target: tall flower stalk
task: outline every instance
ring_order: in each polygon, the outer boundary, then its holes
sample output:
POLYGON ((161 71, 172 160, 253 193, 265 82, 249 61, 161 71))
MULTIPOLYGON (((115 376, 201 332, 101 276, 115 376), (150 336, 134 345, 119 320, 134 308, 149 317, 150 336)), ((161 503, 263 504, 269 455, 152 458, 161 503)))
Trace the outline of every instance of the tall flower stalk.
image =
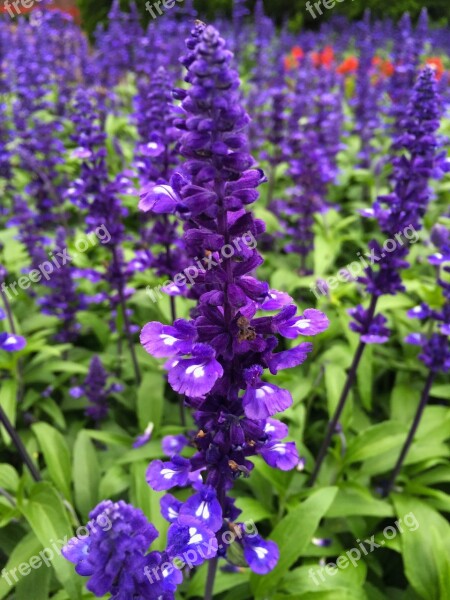
POLYGON ((128 191, 129 183, 127 178, 119 175, 113 181, 109 177, 106 159, 105 134, 99 122, 99 116, 95 110, 92 95, 80 88, 75 97, 73 119, 76 125, 76 130, 71 139, 78 145, 73 153, 74 157, 81 160, 80 177, 73 182, 67 193, 69 199, 77 206, 88 211, 86 221, 90 231, 94 231, 98 228, 106 228, 110 236, 108 247, 111 252, 111 262, 105 276, 106 280, 118 294, 110 297, 113 310, 120 306, 124 324, 124 331, 128 344, 133 366, 135 378, 138 383, 142 380, 134 346, 132 327, 126 305, 126 266, 124 262, 121 245, 125 237, 125 229, 122 220, 128 213, 120 201, 119 195, 128 191))
MULTIPOLYGON (((211 537, 215 542, 204 598, 211 599, 218 556, 226 557, 226 551, 217 552, 217 535, 235 527, 239 512, 229 494, 237 478, 249 476, 253 466, 250 457, 260 455, 271 467, 292 470, 300 461, 294 443, 283 441, 289 433, 285 424, 270 418, 292 405, 291 393, 263 380, 264 372, 275 374, 282 369, 294 367, 303 363, 313 346, 305 342, 289 350, 274 352, 279 343, 277 335, 288 339, 319 334, 328 327, 328 319, 319 311, 310 308, 301 317, 289 296, 272 290, 255 278, 255 270, 264 262, 256 248, 257 239, 264 231, 264 224, 245 209, 258 199, 257 187, 266 180, 261 171, 252 169, 253 160, 248 151, 247 128, 249 118, 241 104, 238 75, 232 65, 233 56, 216 30, 199 23, 187 42, 188 52, 182 62, 187 68, 188 89, 176 91, 186 117, 177 124, 183 131, 180 152, 186 160, 183 171, 172 178, 171 187, 143 192, 148 210, 179 214, 185 221, 185 243, 189 256, 210 257, 213 267, 200 273, 191 291, 198 300, 190 321, 179 319, 171 327, 153 321, 142 329, 141 343, 152 356, 167 358, 168 380, 174 391, 185 395, 196 425, 196 432, 172 450, 170 462, 153 461, 148 468, 147 481, 152 488, 160 491, 193 484, 199 491, 182 506, 189 507, 207 503, 209 509, 200 514, 205 528, 202 537, 211 537), (190 459, 180 456, 184 445, 189 445, 197 451, 190 459), (259 311, 278 311, 275 316, 258 316, 259 311), (245 238, 256 243, 241 243, 245 238)), ((276 545, 257 536, 251 538, 244 535, 240 542, 249 565, 256 573, 265 574, 274 567, 279 556, 276 545)), ((168 534, 179 552, 189 524, 182 507, 176 511, 168 534)), ((169 495, 165 501, 173 507, 175 499, 169 495)))
MULTIPOLYGON (((135 165, 138 169, 141 181, 151 193, 155 187, 168 185, 178 160, 177 146, 180 132, 174 125, 176 114, 173 107, 169 73, 161 66, 149 81, 141 81, 136 104, 136 114, 141 143, 138 147, 135 165)), ((142 264, 153 269, 158 276, 171 281, 188 266, 184 246, 178 231, 179 223, 178 219, 164 215, 154 215, 149 227, 143 228, 142 234, 144 250, 139 253, 142 264)), ((185 292, 185 288, 174 285, 167 292, 170 298, 172 322, 176 319, 176 296, 181 295, 185 292)), ((144 197, 139 206, 143 212, 147 210, 144 197)))
MULTIPOLYGON (((372 209, 363 211, 364 216, 376 218, 381 232, 386 240, 394 240, 395 236, 409 230, 417 232, 422 228, 422 219, 426 211, 431 195, 429 184, 430 179, 441 175, 445 167, 445 158, 439 149, 439 143, 436 133, 440 125, 441 107, 436 85, 435 75, 432 69, 426 67, 421 73, 414 88, 406 117, 402 122, 403 130, 396 138, 393 145, 394 150, 400 151, 393 161, 393 191, 389 194, 378 198, 372 209)), ((380 296, 393 295, 404 290, 400 273, 410 265, 406 260, 409 250, 408 244, 398 242, 394 250, 386 253, 377 240, 372 240, 369 246, 376 256, 382 257, 381 262, 367 268, 364 276, 361 280, 371 298, 368 309, 360 305, 349 311, 353 319, 350 325, 351 329, 360 335, 360 341, 349 371, 343 391, 337 407, 329 425, 310 479, 310 485, 314 485, 316 481, 338 423, 355 379, 356 373, 366 345, 384 343, 389 340, 390 333, 386 326, 387 320, 383 314, 376 314, 376 307, 380 296)))
POLYGON ((427 379, 412 423, 409 432, 393 470, 384 489, 384 495, 388 495, 394 486, 413 441, 429 399, 431 388, 433 383, 440 372, 444 373, 450 371, 450 283, 447 278, 450 271, 450 230, 438 224, 433 230, 432 239, 439 251, 430 257, 430 263, 437 267, 438 274, 437 281, 442 290, 444 302, 438 310, 424 303, 407 312, 409 317, 418 319, 432 327, 433 333, 429 337, 424 334, 409 334, 405 341, 423 348, 419 357, 428 369, 427 379))

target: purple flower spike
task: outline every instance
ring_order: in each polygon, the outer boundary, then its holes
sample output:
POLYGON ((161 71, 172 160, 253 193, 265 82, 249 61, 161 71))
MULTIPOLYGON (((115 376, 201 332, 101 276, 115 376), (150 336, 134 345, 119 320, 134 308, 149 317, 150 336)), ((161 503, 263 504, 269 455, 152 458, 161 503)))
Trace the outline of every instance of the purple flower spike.
POLYGON ((190 467, 190 462, 185 458, 178 456, 174 456, 171 461, 167 462, 156 460, 151 462, 147 470, 146 479, 151 488, 156 491, 164 491, 176 486, 183 486, 187 484, 190 467))
POLYGON ((99 597, 109 594, 114 598, 171 598, 177 584, 181 582, 181 573, 177 572, 171 577, 159 577, 155 580, 148 576, 157 571, 158 567, 167 561, 168 556, 155 551, 148 553, 149 547, 158 536, 158 532, 147 520, 142 511, 122 501, 117 502, 103 501, 90 514, 90 520, 86 528, 88 536, 72 538, 62 550, 63 557, 76 565, 75 569, 78 574, 89 577, 87 589, 99 597))
POLYGON ((222 509, 217 497, 216 491, 210 486, 204 484, 198 493, 188 499, 183 505, 180 510, 180 523, 183 523, 186 517, 197 519, 213 532, 217 532, 222 526, 223 522, 222 509))
POLYGON ((21 336, 4 332, 0 333, 0 349, 9 352, 16 352, 21 350, 25 348, 26 344, 26 340, 21 336))
POLYGON ((277 544, 272 541, 264 540, 260 535, 244 535, 242 542, 244 552, 244 556, 251 570, 260 575, 266 574, 273 570, 277 563, 279 558, 279 550, 277 544))
MULTIPOLYGON (((257 279, 257 270, 264 260, 257 247, 265 231, 265 224, 251 213, 250 206, 259 198, 258 187, 267 180, 263 172, 253 167, 255 162, 249 151, 247 129, 250 119, 242 105, 238 74, 233 65, 233 56, 216 30, 198 21, 186 43, 187 53, 180 61, 187 69, 185 89, 176 90, 174 97, 181 102, 174 124, 178 130, 177 149, 185 160, 170 178, 153 178, 142 194, 141 207, 157 213, 174 212, 184 223, 183 249, 192 266, 197 265, 185 292, 195 303, 189 321, 176 321, 173 326, 152 322, 143 327, 141 342, 147 352, 158 358, 167 358, 168 380, 173 390, 185 396, 185 405, 192 409, 195 428, 189 444, 197 450, 188 460, 175 453, 182 449, 164 441, 165 450, 173 456, 170 462, 153 461, 148 470, 147 480, 154 489, 161 490, 177 485, 189 485, 198 491, 181 506, 171 497, 163 503, 165 516, 171 521, 178 517, 169 529, 169 555, 195 550, 196 557, 191 564, 199 564, 217 553, 216 531, 226 523, 233 524, 240 515, 228 493, 238 477, 248 477, 254 466, 250 458, 260 454, 269 465, 285 470, 295 468, 299 459, 294 443, 281 441, 288 433, 286 425, 269 418, 292 405, 291 393, 263 380, 268 370, 273 373, 302 364, 312 349, 312 344, 301 344, 294 348, 277 352, 282 336, 290 338, 320 334, 328 327, 328 318, 319 311, 310 308, 301 316, 297 316, 297 308, 288 294, 270 289, 267 283, 257 279), (277 312, 273 315, 258 316, 260 310, 277 312), (207 556, 202 547, 213 545, 207 556)), ((256 572, 264 573, 272 569, 278 558, 276 546, 259 539, 246 543, 247 559, 256 572)), ((220 556, 226 556, 226 548, 221 548, 220 556)))

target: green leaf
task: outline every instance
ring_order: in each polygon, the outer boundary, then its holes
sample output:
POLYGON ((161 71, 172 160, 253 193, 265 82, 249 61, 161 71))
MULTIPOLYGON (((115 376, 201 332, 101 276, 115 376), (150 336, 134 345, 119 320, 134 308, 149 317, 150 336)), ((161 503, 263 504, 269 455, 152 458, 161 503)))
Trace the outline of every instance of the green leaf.
POLYGON ((109 498, 117 496, 121 494, 130 487, 130 474, 118 465, 115 465, 109 469, 101 480, 99 487, 99 498, 109 498))
POLYGON ((413 589, 425 600, 441 600, 448 597, 448 584, 450 580, 450 567, 448 558, 450 554, 450 526, 446 519, 422 501, 402 494, 392 496, 397 515, 404 523, 400 539, 406 575, 413 589))
POLYGON ((140 429, 144 430, 151 421, 155 426, 157 431, 160 427, 163 413, 164 403, 164 394, 165 380, 160 372, 149 372, 144 375, 143 379, 138 391, 137 409, 140 429))
POLYGON ((91 440, 86 431, 81 430, 76 439, 73 450, 73 477, 75 497, 75 502, 83 517, 87 517, 89 512, 98 504, 99 496, 100 468, 95 448, 91 440))
POLYGON ((39 540, 33 532, 30 532, 22 538, 12 552, 4 568, 4 572, 9 576, 7 577, 2 576, 0 579, 0 600, 6 597, 13 588, 17 582, 21 580, 23 576, 18 572, 19 565, 28 563, 32 557, 38 555, 42 548, 42 545, 39 540))
MULTIPOLYGON (((328 408, 329 416, 333 415, 338 404, 341 393, 346 381, 347 375, 344 369, 335 364, 328 364, 325 369, 325 379, 327 394, 328 408)), ((350 394, 345 407, 341 421, 342 423, 346 423, 351 412, 352 399, 350 394)))
POLYGON ((12 492, 16 492, 19 482, 19 477, 15 469, 11 465, 7 464, 0 464, 0 487, 12 492))
POLYGON ((123 447, 130 448, 131 444, 131 440, 129 436, 117 433, 114 433, 106 431, 89 430, 85 430, 88 435, 92 439, 105 443, 107 445, 119 446, 123 447))
POLYGON ((75 374, 86 375, 88 371, 88 367, 75 362, 67 361, 52 361, 49 367, 53 373, 58 372, 62 372, 66 373, 75 374))
POLYGON ((49 568, 42 566, 36 569, 32 569, 30 565, 30 570, 29 574, 21 579, 16 588, 16 600, 30 600, 31 598, 34 600, 48 600, 49 596, 50 583, 51 579, 51 572, 49 568))
POLYGON ((251 582, 255 598, 260 599, 267 597, 268 593, 276 588, 280 580, 285 576, 289 569, 304 552, 311 540, 321 520, 329 509, 338 491, 337 487, 327 487, 312 493, 308 499, 299 505, 280 521, 269 537, 278 544, 280 552, 280 559, 274 570, 265 576, 252 575, 251 582))
POLYGON ((91 312, 84 311, 79 313, 77 317, 80 323, 86 327, 91 329, 99 341, 101 345, 105 348, 108 344, 111 334, 110 328, 105 320, 96 315, 91 312))
POLYGON ((57 492, 50 483, 36 483, 32 489, 29 500, 21 506, 21 510, 44 549, 49 549, 45 552, 50 558, 50 551, 52 555, 51 564, 55 570, 57 578, 64 587, 72 600, 81 600, 81 580, 76 574, 72 565, 60 554, 60 549, 73 535, 72 530, 66 510, 57 492))
POLYGON ((366 579, 367 567, 363 561, 353 563, 348 560, 344 553, 340 555, 347 559, 340 562, 341 567, 337 569, 335 561, 329 564, 326 568, 317 565, 300 567, 287 574, 280 584, 279 589, 288 592, 291 590, 302 590, 302 592, 324 592, 328 590, 334 591, 339 599, 341 593, 349 592, 354 594, 354 598, 358 600, 362 600, 366 597, 362 589, 366 579))
MULTIPOLYGON (((17 389, 17 382, 11 379, 3 380, 0 390, 0 404, 7 415, 14 426, 16 422, 17 389)), ((1 435, 6 445, 10 445, 11 441, 9 436, 2 426, 1 429, 1 435)))
POLYGON ((405 427, 397 423, 387 421, 382 423, 375 425, 358 434, 358 436, 349 443, 346 455, 344 460, 346 464, 350 464, 368 459, 368 458, 382 454, 383 452, 392 451, 395 449, 399 449, 405 438, 405 427))
POLYGON ((66 499, 71 500, 71 465, 70 452, 66 440, 58 430, 45 423, 32 424, 32 429, 37 438, 45 459, 49 474, 58 489, 62 492, 66 499))
POLYGON ((39 399, 39 408, 43 410, 46 414, 50 416, 56 426, 62 429, 66 429, 66 423, 63 412, 58 405, 53 399, 49 398, 42 398, 42 395, 39 399))
POLYGON ((389 502, 374 498, 367 488, 355 484, 349 483, 341 486, 332 505, 326 515, 330 518, 351 517, 359 515, 361 516, 390 517, 394 515, 393 510, 389 502))
POLYGON ((262 506, 260 502, 254 498, 238 496, 236 499, 236 507, 243 511, 239 518, 243 522, 251 521, 256 522, 271 518, 272 514, 266 507, 262 506))

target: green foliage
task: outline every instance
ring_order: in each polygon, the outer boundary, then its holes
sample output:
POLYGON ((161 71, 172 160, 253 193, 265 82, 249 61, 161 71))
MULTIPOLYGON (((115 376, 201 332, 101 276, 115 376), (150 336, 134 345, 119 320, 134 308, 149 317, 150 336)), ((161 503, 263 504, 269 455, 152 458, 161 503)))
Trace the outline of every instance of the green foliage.
MULTIPOLYGON (((322 6, 323 17, 316 9, 317 18, 314 19, 306 8, 306 0, 264 0, 265 12, 280 23, 286 18, 290 19, 292 30, 298 30, 303 26, 317 28, 325 20, 338 13, 343 14, 352 21, 361 18, 366 9, 370 9, 375 18, 389 18, 397 20, 406 12, 410 13, 413 19, 417 19, 421 10, 425 5, 432 19, 438 22, 450 22, 450 6, 447 0, 399 0, 395 2, 388 3, 384 0, 366 0, 365 2, 348 0, 336 0, 333 8, 327 10, 322 6)), ((105 21, 111 5, 111 0, 77 0, 81 13, 84 27, 91 35, 97 24, 105 21)), ((196 0, 195 5, 202 19, 213 19, 218 13, 230 16, 232 9, 232 0, 196 0)), ((148 23, 151 18, 145 8, 145 1, 137 2, 144 23, 148 23)), ((125 10, 129 5, 129 0, 121 0, 121 5, 125 10)), ((252 11, 256 0, 248 0, 247 4, 252 11)), ((314 1, 310 4, 314 5, 314 1)), ((176 6, 172 10, 176 10, 176 6)))

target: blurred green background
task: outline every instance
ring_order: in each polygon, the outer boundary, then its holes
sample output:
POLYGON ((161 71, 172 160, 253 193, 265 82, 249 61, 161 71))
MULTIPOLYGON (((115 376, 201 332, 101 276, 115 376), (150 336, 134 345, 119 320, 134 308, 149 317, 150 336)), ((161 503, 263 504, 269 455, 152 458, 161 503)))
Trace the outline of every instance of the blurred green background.
MULTIPOLYGON (((448 23, 450 16, 450 0, 340 0, 332 10, 324 10, 324 16, 314 21, 305 8, 306 0, 264 0, 266 13, 270 15, 280 24, 285 18, 289 19, 293 28, 310 27, 319 27, 323 20, 337 14, 343 14, 352 19, 359 19, 368 7, 376 18, 398 18, 408 10, 415 19, 423 7, 427 7, 431 18, 436 22, 448 23)), ((84 26, 91 33, 98 22, 104 20, 112 4, 112 0, 77 0, 81 12, 84 26)), ((203 18, 212 18, 218 12, 231 15, 233 0, 195 0, 195 6, 203 18)), ((135 0, 145 20, 149 21, 149 15, 145 8, 145 0, 135 0)), ((247 5, 251 9, 254 5, 256 0, 248 0, 247 5)), ((129 0, 120 0, 123 8, 127 7, 129 0)), ((155 0, 150 0, 152 4, 155 0)))

